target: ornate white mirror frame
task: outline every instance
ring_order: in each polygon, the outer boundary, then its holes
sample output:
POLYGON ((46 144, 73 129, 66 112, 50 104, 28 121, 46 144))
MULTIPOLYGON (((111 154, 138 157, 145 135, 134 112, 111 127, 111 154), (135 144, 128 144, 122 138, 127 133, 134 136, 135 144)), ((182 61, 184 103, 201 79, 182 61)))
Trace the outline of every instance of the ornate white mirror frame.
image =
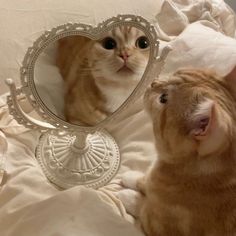
POLYGON ((158 77, 164 64, 164 61, 170 49, 168 46, 162 50, 161 56, 159 53, 159 42, 155 27, 142 17, 133 15, 119 15, 103 22, 94 27, 93 26, 80 23, 68 23, 54 28, 46 32, 34 42, 33 46, 29 48, 24 58, 22 66, 20 70, 22 87, 16 88, 14 81, 8 78, 6 82, 10 89, 10 94, 7 99, 10 112, 19 123, 30 129, 39 129, 42 133, 36 152, 37 159, 44 173, 50 181, 60 188, 69 188, 78 185, 82 185, 94 188, 98 188, 109 182, 116 173, 120 164, 120 158, 119 149, 114 139, 103 129, 120 118, 123 113, 144 91, 154 78, 158 77), (101 39, 105 33, 114 28, 122 25, 127 25, 135 27, 143 31, 148 39, 150 44, 150 50, 148 63, 140 82, 128 98, 113 114, 94 126, 81 126, 69 123, 55 115, 43 102, 37 92, 34 79, 34 70, 35 64, 39 56, 47 46, 61 38, 77 35, 84 36, 94 40, 101 39), (21 108, 17 99, 21 94, 25 95, 42 120, 37 120, 27 115, 21 108))

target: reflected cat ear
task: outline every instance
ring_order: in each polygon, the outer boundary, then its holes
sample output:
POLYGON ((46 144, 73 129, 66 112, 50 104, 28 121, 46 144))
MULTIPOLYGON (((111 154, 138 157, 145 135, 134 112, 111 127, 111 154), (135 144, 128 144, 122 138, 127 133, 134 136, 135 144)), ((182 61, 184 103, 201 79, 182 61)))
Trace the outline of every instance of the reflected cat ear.
POLYGON ((196 110, 193 114, 191 124, 191 129, 190 134, 197 140, 202 140, 206 138, 209 134, 213 123, 215 118, 214 103, 212 100, 208 99, 203 102, 199 104, 196 110))

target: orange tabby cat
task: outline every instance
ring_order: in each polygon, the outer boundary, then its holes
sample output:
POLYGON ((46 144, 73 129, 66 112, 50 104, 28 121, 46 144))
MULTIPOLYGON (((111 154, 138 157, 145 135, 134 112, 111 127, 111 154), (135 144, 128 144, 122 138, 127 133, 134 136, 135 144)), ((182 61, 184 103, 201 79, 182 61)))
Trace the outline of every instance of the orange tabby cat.
MULTIPOLYGON (((183 69, 174 73, 167 81, 155 81, 147 91, 144 99, 146 108, 152 119, 158 157, 144 178, 139 178, 135 185, 144 193, 144 197, 138 203, 139 210, 138 215, 145 233, 149 236, 236 236, 236 230, 236 68, 229 76, 223 78, 209 71, 194 69, 183 69)), ((130 187, 129 179, 122 181, 130 187)))
POLYGON ((91 125, 96 124, 101 121, 116 110, 127 98, 131 93, 141 78, 143 74, 147 64, 149 56, 149 43, 143 32, 133 27, 127 26, 118 27, 107 33, 102 40, 96 41, 84 37, 78 36, 69 37, 59 40, 57 59, 57 64, 60 70, 66 86, 65 101, 65 114, 67 121, 77 124, 84 124, 91 125))

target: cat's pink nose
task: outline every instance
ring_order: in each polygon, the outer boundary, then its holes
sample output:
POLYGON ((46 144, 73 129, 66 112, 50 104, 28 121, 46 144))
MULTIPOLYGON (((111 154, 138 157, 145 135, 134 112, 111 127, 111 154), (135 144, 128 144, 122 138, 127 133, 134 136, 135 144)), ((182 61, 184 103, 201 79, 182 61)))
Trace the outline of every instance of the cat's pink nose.
POLYGON ((128 53, 124 52, 126 53, 121 53, 119 56, 125 61, 127 61, 129 56, 128 53))

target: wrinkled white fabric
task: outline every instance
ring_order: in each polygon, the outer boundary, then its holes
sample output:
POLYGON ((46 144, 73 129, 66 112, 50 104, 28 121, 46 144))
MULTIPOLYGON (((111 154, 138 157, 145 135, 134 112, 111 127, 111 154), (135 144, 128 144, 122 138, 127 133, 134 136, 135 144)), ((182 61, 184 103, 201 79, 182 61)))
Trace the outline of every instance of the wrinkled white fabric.
MULTIPOLYGON (((153 142, 152 125, 143 109, 141 100, 133 104, 124 116, 123 120, 117 122, 108 129, 119 145, 121 156, 121 166, 117 175, 108 185, 98 190, 91 190, 80 187, 75 187, 65 191, 61 191, 47 181, 35 158, 35 150, 40 134, 36 131, 30 131, 15 122, 9 114, 4 97, 0 97, 0 163, 3 163, 3 155, 6 160, 3 166, 6 171, 0 186, 0 236, 67 235, 100 236, 108 235, 121 236, 142 235, 130 222, 134 221, 126 212, 121 202, 115 197, 114 193, 122 188, 120 181, 121 175, 128 170, 138 170, 144 173, 156 155, 153 142)), ((5 77, 12 77, 19 80, 19 68, 26 49, 44 30, 69 21, 75 22, 80 21, 93 24, 110 16, 120 13, 131 13, 141 15, 154 23, 162 40, 161 46, 170 43, 173 48, 167 59, 162 75, 167 74, 182 66, 194 66, 214 69, 223 75, 227 74, 236 64, 236 42, 234 38, 235 32, 235 17, 222 0, 205 1, 199 0, 195 1, 191 0, 159 1, 155 0, 141 1, 134 0, 104 1, 93 0, 89 1, 58 0, 53 2, 48 0, 34 1, 23 0, 19 1, 11 1, 2 1, 0 9, 0 52, 5 58, 0 63, 0 75, 2 84, 5 77)), ((27 104, 23 104, 27 113, 31 110, 27 104)))
POLYGON ((6 166, 5 168, 6 158, 6 153, 8 145, 6 138, 4 134, 4 133, 1 132, 0 135, 0 148, 1 146, 0 153, 0 184, 2 183, 5 172, 6 166))

